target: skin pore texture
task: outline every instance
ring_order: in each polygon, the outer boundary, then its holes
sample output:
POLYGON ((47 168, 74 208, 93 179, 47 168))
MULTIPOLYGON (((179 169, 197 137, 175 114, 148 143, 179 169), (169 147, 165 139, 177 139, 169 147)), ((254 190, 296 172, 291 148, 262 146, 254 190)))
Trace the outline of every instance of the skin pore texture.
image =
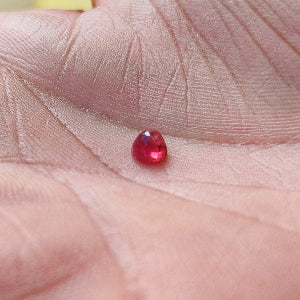
POLYGON ((0 300, 33 299, 147 299, 196 299, 300 299, 300 67, 300 1, 296 0, 202 0, 150 1, 107 0, 95 2, 91 11, 32 11, 0 14, 0 300), (131 158, 131 145, 137 135, 144 129, 156 129, 162 133, 168 148, 168 160, 162 164, 153 166, 140 165, 131 158))

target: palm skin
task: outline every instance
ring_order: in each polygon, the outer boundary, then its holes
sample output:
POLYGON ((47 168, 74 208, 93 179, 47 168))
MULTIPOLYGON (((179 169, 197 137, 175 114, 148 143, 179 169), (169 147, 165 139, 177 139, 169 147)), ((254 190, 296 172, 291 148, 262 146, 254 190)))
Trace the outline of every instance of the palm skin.
POLYGON ((163 1, 108 0, 95 2, 95 9, 85 12, 37 11, 0 14, 0 121, 0 157, 1 161, 0 190, 0 291, 1 299, 278 299, 300 299, 300 240, 299 236, 300 190, 300 95, 299 72, 300 68, 299 1, 163 1), (130 155, 131 144, 140 130, 154 128, 163 133, 168 146, 169 158, 163 165, 145 166, 134 163, 130 155))

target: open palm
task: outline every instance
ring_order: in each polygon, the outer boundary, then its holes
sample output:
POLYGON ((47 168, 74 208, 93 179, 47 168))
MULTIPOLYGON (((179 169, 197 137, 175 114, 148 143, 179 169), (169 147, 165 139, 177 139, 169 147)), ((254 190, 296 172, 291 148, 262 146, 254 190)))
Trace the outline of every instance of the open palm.
POLYGON ((96 2, 93 10, 85 12, 39 11, 0 14, 0 298, 4 300, 23 299, 185 299, 299 299, 300 295, 300 69, 300 1, 244 0, 221 1, 217 0, 109 0, 96 2), (144 129, 157 129, 164 135, 168 148, 169 158, 164 164, 153 166, 139 165, 132 160, 130 150, 134 138, 144 129))

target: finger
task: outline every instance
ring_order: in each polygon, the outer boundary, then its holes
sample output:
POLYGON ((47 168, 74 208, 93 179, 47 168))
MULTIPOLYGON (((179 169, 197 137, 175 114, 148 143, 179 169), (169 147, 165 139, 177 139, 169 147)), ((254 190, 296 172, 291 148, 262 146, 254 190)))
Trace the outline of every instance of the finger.
POLYGON ((75 11, 61 11, 42 10, 38 11, 31 11, 11 13, 0 13, 0 32, 1 36, 0 45, 0 61, 1 65, 6 66, 13 70, 18 71, 22 74, 34 74, 38 77, 42 77, 46 71, 48 76, 56 73, 56 69, 59 65, 60 57, 65 48, 65 45, 79 16, 81 12, 75 11))
MULTIPOLYGON (((123 74, 129 47, 134 34, 122 20, 105 8, 100 8, 83 13, 60 11, 35 11, 15 13, 2 15, 2 22, 0 28, 0 64, 9 68, 25 79, 32 82, 44 90, 54 92, 82 106, 94 106, 94 110, 99 110, 99 105, 109 107, 108 103, 114 103, 123 78, 123 74), (105 102, 99 101, 105 98, 105 102)), ((133 57, 138 56, 137 39, 135 43, 131 56, 133 67, 137 69, 138 60, 133 57)), ((129 108, 135 109, 136 103, 130 99, 129 108)), ((122 109, 129 107, 124 101, 118 106, 122 109)), ((137 72, 135 72, 133 80, 137 81, 137 72)))
MULTIPOLYGON (((114 61, 104 62, 101 73, 106 75, 111 74, 110 78, 106 77, 102 83, 107 87, 118 78, 115 73, 119 72, 120 62, 116 60, 117 57, 126 56, 127 45, 130 41, 130 37, 125 36, 124 27, 117 18, 106 11, 99 10, 86 13, 75 11, 52 11, 42 10, 35 11, 0 14, 1 23, 0 28, 0 64, 17 72, 26 79, 37 83, 44 88, 50 89, 56 86, 62 88, 67 86, 66 94, 75 88, 76 93, 83 89, 92 88, 97 78, 102 76, 97 72, 103 58, 111 58, 113 52, 114 61), (111 70, 116 70, 112 75, 111 70)), ((98 86, 102 87, 100 82, 98 86)))

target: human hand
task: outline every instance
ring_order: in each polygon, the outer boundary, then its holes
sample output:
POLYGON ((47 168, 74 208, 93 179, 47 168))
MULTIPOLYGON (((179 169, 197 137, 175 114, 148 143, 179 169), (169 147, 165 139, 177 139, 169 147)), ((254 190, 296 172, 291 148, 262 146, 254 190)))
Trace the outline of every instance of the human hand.
POLYGON ((1 141, 0 220, 0 299, 213 299, 298 299, 300 295, 300 241, 299 237, 300 189, 300 99, 299 95, 300 45, 300 1, 213 1, 108 0, 95 3, 96 8, 86 12, 38 11, 0 14, 0 97, 1 101, 0 130, 1 141), (130 153, 131 144, 141 129, 159 129, 167 142, 169 157, 165 163, 155 166, 139 165, 132 160, 130 153))

